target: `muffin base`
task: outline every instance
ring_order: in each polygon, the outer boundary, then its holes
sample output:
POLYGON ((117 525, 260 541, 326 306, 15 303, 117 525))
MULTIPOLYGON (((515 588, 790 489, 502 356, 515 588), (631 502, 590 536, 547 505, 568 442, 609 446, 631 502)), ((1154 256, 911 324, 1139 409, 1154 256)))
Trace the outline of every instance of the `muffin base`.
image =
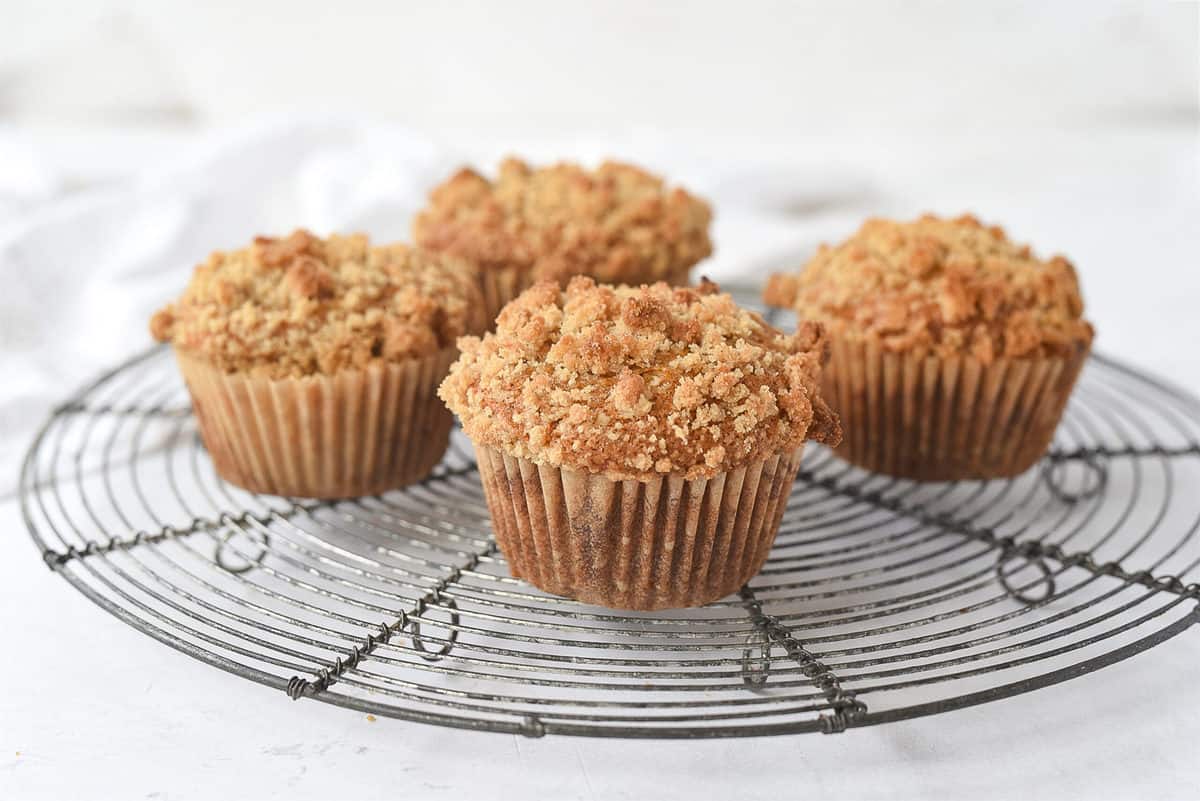
POLYGON ((897 353, 884 350, 876 343, 852 342, 836 335, 831 338, 832 354, 822 376, 823 393, 840 417, 845 435, 836 453, 848 461, 865 469, 898 477, 927 481, 1006 478, 1022 473, 1038 461, 1049 446, 1090 348, 1081 344, 1075 353, 1063 358, 1002 359, 986 364, 969 357, 945 358, 922 353, 897 353))
POLYGON ((760 570, 771 548, 801 459, 800 449, 706 479, 687 480, 673 474, 647 481, 617 481, 598 475, 545 466, 510 456, 489 446, 475 446, 484 491, 498 545, 508 561, 513 575, 551 593, 610 608, 646 610, 700 606, 735 592, 760 570))
POLYGON ((273 379, 225 373, 202 360, 177 350, 177 361, 190 393, 201 436, 218 474, 231 483, 256 493, 317 498, 338 498, 375 494, 415 482, 429 474, 445 452, 454 418, 436 396, 436 388, 457 354, 451 347, 427 358, 341 371, 331 376, 273 379))
MULTIPOLYGON (((533 283, 529 270, 506 267, 487 267, 480 269, 480 288, 483 295, 488 319, 487 329, 494 327, 494 322, 501 309, 533 283)), ((690 267, 672 271, 660 279, 673 286, 684 286, 689 283, 690 267)))

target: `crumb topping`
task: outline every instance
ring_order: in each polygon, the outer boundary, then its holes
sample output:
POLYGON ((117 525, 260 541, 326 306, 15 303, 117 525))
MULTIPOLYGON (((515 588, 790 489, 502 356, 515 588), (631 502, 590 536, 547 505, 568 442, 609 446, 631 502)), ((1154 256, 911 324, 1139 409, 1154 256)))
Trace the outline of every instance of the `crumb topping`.
POLYGON ((784 334, 737 305, 709 281, 693 288, 672 288, 662 282, 640 288, 599 286, 591 277, 575 277, 563 292, 555 281, 535 284, 500 312, 495 333, 460 339, 461 355, 438 391, 472 439, 537 463, 605 474, 615 479, 646 479, 657 474, 680 473, 689 479, 711 476, 800 446, 807 439, 834 445, 841 440, 840 422, 819 394, 819 376, 828 349, 819 324, 805 324, 793 335, 784 334))
POLYGON ((154 338, 201 357, 227 372, 246 372, 272 378, 297 377, 363 367, 377 360, 392 362, 429 355, 453 345, 458 336, 483 330, 483 312, 473 266, 399 244, 371 247, 366 235, 332 236, 325 240, 299 229, 285 238, 258 237, 250 247, 230 252, 215 252, 196 268, 183 296, 154 314, 149 325, 154 338))
POLYGON ((640 283, 663 279, 695 264, 713 252, 708 233, 711 216, 709 205, 680 188, 668 189, 661 179, 629 164, 606 162, 593 172, 568 163, 537 169, 512 157, 502 162, 495 182, 466 167, 432 191, 427 208, 414 219, 413 238, 420 246, 469 259, 484 269, 512 267, 529 272, 529 282, 550 279, 562 281, 581 273, 606 283, 640 283))
POLYGON ((911 223, 878 219, 868 220, 852 237, 836 247, 824 245, 798 275, 776 274, 770 279, 763 298, 771 305, 795 308, 802 317, 819 320, 847 335, 876 339, 886 348, 900 352, 924 348, 941 355, 969 354, 988 364, 995 359, 1059 355, 1090 343, 1094 332, 1082 315, 1083 307, 1075 269, 1062 255, 1040 260, 1028 247, 1011 242, 1000 227, 983 225, 971 215, 946 220, 928 214, 911 223))

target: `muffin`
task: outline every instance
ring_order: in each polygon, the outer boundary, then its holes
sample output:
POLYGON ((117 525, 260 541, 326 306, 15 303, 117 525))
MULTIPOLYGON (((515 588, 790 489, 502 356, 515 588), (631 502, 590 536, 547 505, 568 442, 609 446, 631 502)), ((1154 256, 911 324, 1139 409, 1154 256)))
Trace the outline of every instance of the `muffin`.
POLYGON ((438 391, 474 443, 495 536, 514 574, 551 593, 614 608, 647 610, 701 605, 736 591, 759 570, 771 548, 806 440, 836 444, 841 436, 838 421, 818 392, 825 342, 819 325, 803 325, 795 335, 783 334, 706 282, 696 288, 672 288, 662 282, 638 288, 601 286, 589 277, 575 277, 563 291, 556 281, 538 282, 500 312, 495 333, 459 340, 461 355, 438 391))
POLYGON ((446 450, 452 417, 436 398, 436 389, 456 355, 455 340, 461 335, 482 330, 481 301, 473 266, 399 245, 372 248, 364 235, 318 238, 301 229, 285 238, 257 238, 248 249, 214 253, 197 268, 181 298, 156 313, 149 324, 154 338, 171 344, 188 388, 202 438, 217 471, 224 479, 251 491, 278 495, 329 498, 374 494, 415 481, 428 474, 446 450))
POLYGON ((908 224, 879 219, 867 221, 852 237, 836 247, 823 246, 798 275, 772 275, 764 296, 768 304, 795 309, 804 318, 823 322, 829 333, 833 356, 823 376, 823 391, 842 419, 846 437, 837 452, 850 462, 873 471, 920 480, 990 479, 1016 476, 1034 464, 1047 450, 1093 340, 1093 327, 1082 317, 1083 307, 1074 267, 1060 255, 1044 261, 1026 246, 1011 242, 1000 227, 986 226, 970 215, 948 220, 928 215, 908 224))
POLYGON ((471 169, 463 169, 432 191, 427 207, 414 219, 413 238, 419 246, 470 260, 479 266, 481 285, 491 321, 503 306, 527 287, 540 280, 555 280, 563 284, 573 275, 588 275, 603 283, 641 284, 662 281, 676 285, 687 285, 690 268, 713 252, 708 233, 711 216, 709 205, 679 188, 669 189, 661 179, 632 165, 609 162, 591 172, 571 163, 536 169, 517 159, 504 160, 494 183, 471 169))

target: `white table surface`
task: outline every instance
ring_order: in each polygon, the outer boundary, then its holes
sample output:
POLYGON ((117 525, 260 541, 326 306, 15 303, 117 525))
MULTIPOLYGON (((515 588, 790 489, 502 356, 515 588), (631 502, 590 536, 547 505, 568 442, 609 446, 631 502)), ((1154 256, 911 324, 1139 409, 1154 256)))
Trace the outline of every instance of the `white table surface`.
MULTIPOLYGON (((938 716, 828 736, 816 735, 733 741, 635 742, 468 733, 369 717, 307 700, 292 703, 283 694, 211 668, 152 640, 104 613, 43 566, 20 517, 17 501, 0 499, 0 634, 0 799, 35 798, 582 798, 1195 798, 1200 796, 1200 630, 1192 629, 1157 648, 1094 674, 1011 699, 938 716)), ((1079 263, 1101 349, 1138 361, 1193 390, 1200 389, 1200 325, 1194 311, 1200 292, 1200 213, 1194 132, 1171 130, 1011 144, 1008 140, 920 149, 856 142, 826 143, 825 171, 862 169, 887 187, 876 204, 882 210, 975 208, 998 216, 1035 243, 1051 239, 1079 263)), ((81 173, 81 182, 108 180, 137 159, 130 149, 167 153, 177 142, 171 137, 87 139, 64 135, 38 139, 39 158, 81 173)), ((735 253, 749 235, 735 212, 718 219, 721 252, 735 253)), ((761 149, 762 160, 786 159, 788 149, 779 143, 761 149)), ((509 148, 510 142, 472 150, 482 158, 509 148)), ((637 146, 650 155, 669 150, 669 141, 637 146)), ((0 146, 26 137, 25 132, 0 132, 0 146)), ((522 153, 550 147, 529 138, 522 153)), ((725 181, 723 192, 736 196, 737 181, 725 181)), ((809 158, 799 174, 819 175, 809 158)))

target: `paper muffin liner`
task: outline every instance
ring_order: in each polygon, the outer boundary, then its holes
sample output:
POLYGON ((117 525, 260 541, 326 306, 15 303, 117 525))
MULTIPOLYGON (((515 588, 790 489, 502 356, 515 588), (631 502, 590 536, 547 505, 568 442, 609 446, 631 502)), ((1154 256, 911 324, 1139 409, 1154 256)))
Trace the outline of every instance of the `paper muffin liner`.
MULTIPOLYGON (((480 288, 483 295, 488 319, 488 329, 492 328, 501 309, 533 283, 529 271, 510 267, 489 267, 480 269, 480 288)), ((660 279, 673 286, 686 286, 689 282, 690 268, 681 268, 672 271, 660 279)), ((637 284, 643 282, 631 279, 628 283, 637 284)))
POLYGON ((800 462, 801 450, 783 454, 705 479, 687 480, 673 474, 647 481, 616 481, 600 475, 538 465, 489 447, 476 445, 478 464, 496 538, 513 574, 548 592, 611 608, 643 610, 700 606, 735 592, 760 570, 771 548, 800 462))
POLYGON ((514 299, 531 284, 529 270, 510 267, 488 267, 480 269, 480 286, 487 314, 487 328, 494 328, 494 322, 500 311, 507 303, 514 299))
POLYGON ((940 357, 925 352, 901 353, 886 351, 874 342, 855 342, 835 335, 831 337, 831 357, 822 374, 823 394, 840 417, 845 437, 836 452, 846 460, 868 470, 904 478, 933 481, 1003 478, 1018 475, 1036 463, 1048 448, 1089 350, 1084 344, 1066 358, 999 359, 987 365, 972 357, 940 357))
POLYGON ((451 347, 429 357, 353 370, 342 370, 331 376, 276 379, 227 374, 200 359, 176 350, 177 360, 190 393, 201 436, 220 477, 252 492, 316 498, 337 498, 375 494, 415 482, 429 474, 446 450, 453 417, 436 396, 436 389, 458 352, 451 347))

